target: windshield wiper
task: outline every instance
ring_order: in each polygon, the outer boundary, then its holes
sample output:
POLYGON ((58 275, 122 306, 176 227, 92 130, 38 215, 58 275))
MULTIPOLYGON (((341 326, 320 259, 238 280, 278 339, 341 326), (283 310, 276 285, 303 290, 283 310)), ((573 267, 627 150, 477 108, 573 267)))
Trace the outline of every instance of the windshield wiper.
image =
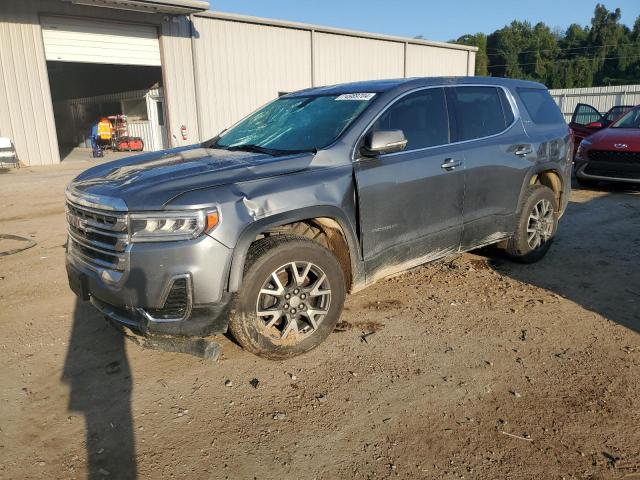
POLYGON ((234 151, 250 152, 261 153, 265 153, 274 157, 285 155, 292 155, 298 153, 316 152, 312 150, 280 150, 276 148, 261 147, 260 145, 247 144, 245 145, 233 145, 230 147, 223 147, 229 150, 234 151))
POLYGON ((283 150, 273 149, 252 144, 242 144, 240 145, 235 145, 226 147, 227 150, 232 151, 243 151, 259 153, 263 153, 272 156, 277 156, 286 155, 293 152, 283 150))

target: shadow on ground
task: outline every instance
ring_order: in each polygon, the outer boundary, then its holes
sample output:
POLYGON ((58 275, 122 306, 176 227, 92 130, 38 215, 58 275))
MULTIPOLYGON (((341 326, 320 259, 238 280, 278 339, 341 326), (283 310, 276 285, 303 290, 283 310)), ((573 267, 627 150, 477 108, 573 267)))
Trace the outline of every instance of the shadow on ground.
POLYGON ((137 478, 135 445, 131 405, 132 383, 131 372, 125 349, 125 337, 103 318, 90 304, 77 300, 74 312, 73 325, 63 372, 63 379, 70 387, 69 411, 80 412, 85 418, 86 440, 87 478, 92 479, 133 479, 137 478))
MULTIPOLYGON (((511 263, 502 253, 491 251, 489 264, 502 274, 522 282, 537 286, 562 296, 591 311, 640 333, 640 195, 633 190, 626 190, 620 187, 606 187, 599 190, 603 193, 596 196, 575 192, 567 211, 561 221, 557 237, 547 256, 537 264, 525 265, 511 263)), ((478 252, 487 256, 489 252, 478 252)))

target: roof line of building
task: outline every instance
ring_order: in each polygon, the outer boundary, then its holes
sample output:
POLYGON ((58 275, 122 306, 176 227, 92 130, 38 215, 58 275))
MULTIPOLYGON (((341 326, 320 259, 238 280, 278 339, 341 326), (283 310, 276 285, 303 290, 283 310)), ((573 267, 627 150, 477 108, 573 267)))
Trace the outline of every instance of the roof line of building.
POLYGON ((206 0, 62 0, 62 2, 75 4, 109 8, 147 12, 157 12, 175 14, 187 14, 199 11, 203 11, 209 9, 209 2, 206 0))
POLYGON ((209 2, 206 0, 140 0, 144 3, 155 4, 159 6, 176 6, 180 7, 191 8, 199 10, 205 10, 209 8, 209 2))
POLYGON ((194 13, 195 16, 263 25, 273 26, 326 33, 381 40, 410 44, 430 46, 441 48, 462 50, 476 52, 479 48, 471 46, 443 42, 439 42, 407 37, 389 35, 353 30, 329 27, 325 26, 280 20, 250 16, 232 13, 207 11, 194 13))

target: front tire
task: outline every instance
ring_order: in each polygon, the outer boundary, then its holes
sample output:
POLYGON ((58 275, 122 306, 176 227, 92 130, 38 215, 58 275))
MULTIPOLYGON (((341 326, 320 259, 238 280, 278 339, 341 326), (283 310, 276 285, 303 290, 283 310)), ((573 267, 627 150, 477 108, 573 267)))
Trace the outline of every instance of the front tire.
POLYGON ((342 311, 346 290, 343 271, 335 256, 321 245, 305 237, 289 235, 278 235, 259 240, 250 247, 242 285, 231 312, 229 328, 236 341, 245 349, 257 355, 270 359, 283 359, 302 354, 318 346, 333 331, 342 311))
POLYGON ((545 186, 537 184, 527 187, 524 196, 522 209, 518 216, 516 233, 508 240, 506 251, 511 258, 522 263, 533 263, 542 259, 550 248, 557 229, 559 219, 557 201, 553 191, 545 186))

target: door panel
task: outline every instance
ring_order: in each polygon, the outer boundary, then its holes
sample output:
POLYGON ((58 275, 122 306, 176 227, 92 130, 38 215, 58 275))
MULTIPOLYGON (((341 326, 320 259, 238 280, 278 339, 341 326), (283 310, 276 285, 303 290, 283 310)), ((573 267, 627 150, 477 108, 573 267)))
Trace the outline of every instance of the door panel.
POLYGON ((162 97, 154 97, 152 104, 153 104, 152 111, 149 118, 154 126, 154 150, 162 150, 168 148, 167 132, 164 119, 165 118, 164 109, 164 101, 162 97))
POLYGON ((462 248, 466 250, 498 240, 513 232, 514 226, 514 217, 525 178, 533 163, 533 159, 537 156, 536 149, 519 122, 506 133, 490 139, 482 139, 469 142, 462 153, 465 160, 465 198, 463 210, 464 225, 462 243, 462 248), (517 156, 516 151, 524 152, 517 156), (532 152, 524 155, 528 151, 532 152))
POLYGON ((462 228, 462 208, 464 189, 464 170, 461 166, 452 171, 447 171, 440 166, 449 158, 459 158, 457 150, 449 145, 425 151, 410 152, 361 160, 356 163, 356 178, 357 182, 364 256, 370 271, 387 265, 398 264, 433 253, 438 256, 438 252, 451 254, 459 250, 462 228))
POLYGON ((534 149, 520 121, 505 131, 514 118, 513 113, 504 91, 495 87, 485 86, 478 87, 470 86, 452 88, 448 90, 449 105, 456 120, 456 138, 462 142, 459 147, 465 163, 465 197, 463 209, 463 219, 462 250, 493 242, 513 232, 514 216, 522 186, 527 173, 531 166, 530 158, 534 149))
POLYGON ((572 116, 571 123, 582 125, 586 125, 593 122, 599 122, 602 120, 602 116, 596 108, 590 105, 579 103, 576 107, 572 116))
POLYGON ((462 206, 464 191, 464 167, 461 161, 457 167, 443 166, 449 160, 462 161, 455 146, 449 145, 449 127, 444 93, 442 89, 426 89, 401 98, 381 116, 371 129, 386 130, 401 129, 409 142, 405 151, 371 158, 361 158, 354 164, 358 194, 363 250, 369 276, 381 269, 393 270, 394 266, 419 263, 458 251, 461 239, 462 223, 462 206))
POLYGON ((587 127, 588 124, 595 122, 603 123, 605 121, 603 117, 596 108, 590 105, 579 103, 573 113, 571 121, 568 126, 573 130, 576 140, 576 147, 579 145, 580 141, 599 130, 600 128, 587 127))

